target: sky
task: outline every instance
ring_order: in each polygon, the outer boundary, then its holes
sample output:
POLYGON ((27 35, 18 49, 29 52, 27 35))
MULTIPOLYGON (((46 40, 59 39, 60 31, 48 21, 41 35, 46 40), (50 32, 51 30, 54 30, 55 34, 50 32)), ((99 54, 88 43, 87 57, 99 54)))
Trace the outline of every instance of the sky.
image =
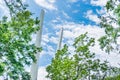
MULTIPOLYGON (((118 66, 118 62, 120 61, 120 55, 116 54, 113 52, 109 55, 105 53, 106 52, 100 50, 99 45, 98 41, 97 43, 97 39, 98 39, 105 34, 104 29, 101 29, 99 26, 100 21, 99 17, 103 14, 105 13, 105 11, 104 7, 107 1, 108 0, 22 0, 29 5, 28 9, 33 13, 34 13, 33 17, 39 17, 40 15, 41 9, 44 9, 45 11, 44 21, 43 25, 42 40, 41 45, 43 49, 43 50, 40 54, 39 65, 38 76, 38 80, 50 80, 45 78, 45 77, 47 73, 45 69, 47 65, 48 65, 51 63, 51 59, 54 57, 57 47, 59 36, 60 29, 63 27, 64 31, 63 30, 63 35, 62 46, 65 44, 69 45, 69 49, 72 53, 74 49, 72 45, 74 41, 74 38, 86 32, 88 32, 88 36, 91 37, 96 38, 96 42, 95 47, 91 48, 91 52, 92 51, 96 53, 96 57, 101 59, 102 61, 107 59, 110 63, 111 65, 118 66)), ((1 11, 0 12, 0 16, 2 16, 8 14, 8 10, 5 6, 3 0, 0 0, 0 7, 1 11)), ((36 38, 34 35, 33 37, 33 41, 34 43, 36 38)))

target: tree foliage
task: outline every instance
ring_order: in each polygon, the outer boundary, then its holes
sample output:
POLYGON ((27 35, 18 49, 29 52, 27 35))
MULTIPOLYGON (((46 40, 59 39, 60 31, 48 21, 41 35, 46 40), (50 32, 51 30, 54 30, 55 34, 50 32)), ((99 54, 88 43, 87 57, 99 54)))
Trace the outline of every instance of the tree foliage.
MULTIPOLYGON (((102 62, 98 59, 96 59, 95 54, 90 51, 90 47, 93 47, 95 43, 94 38, 91 38, 87 36, 87 33, 85 33, 76 38, 73 45, 75 49, 74 53, 69 52, 68 47, 67 45, 64 45, 63 49, 57 51, 54 58, 53 58, 51 63, 46 69, 46 70, 48 73, 49 74, 45 77, 52 79, 50 80, 119 80, 120 76, 119 70, 118 69, 120 68, 110 66, 107 61, 102 62)), ((100 25, 102 29, 103 27, 105 31, 105 35, 103 36, 98 40, 100 44, 99 44, 102 50, 105 50, 106 53, 109 53, 113 51, 114 50, 119 52, 120 54, 120 46, 118 43, 118 38, 120 38, 120 4, 119 0, 108 0, 108 1, 105 7, 107 11, 108 12, 101 17, 101 21, 100 25)))
POLYGON ((24 80, 30 80, 30 75, 26 72, 24 67, 27 65, 29 66, 34 60, 34 62, 36 61, 35 54, 36 52, 41 51, 41 48, 36 47, 35 45, 30 43, 32 39, 31 38, 31 34, 35 33, 39 28, 38 26, 39 22, 39 21, 36 17, 36 19, 31 18, 32 14, 28 9, 27 11, 27 5, 22 3, 22 0, 13 0, 7 1, 9 0, 4 0, 5 3, 9 10, 10 14, 10 18, 9 20, 7 16, 4 16, 0 22, 0 76, 3 76, 7 78, 8 78, 9 76, 10 80, 17 80, 21 77, 24 80))
MULTIPOLYGON (((53 80, 78 80, 82 79, 85 80, 85 79, 89 80, 93 79, 98 80, 111 80, 116 79, 114 80, 119 80, 119 74, 116 73, 120 72, 114 67, 109 66, 107 61, 103 62, 103 63, 98 59, 95 58, 95 53, 93 53, 88 49, 93 46, 94 46, 94 38, 90 38, 86 36, 88 35, 85 33, 76 38, 74 43, 73 45, 75 48, 75 53, 71 53, 68 51, 68 47, 66 44, 63 49, 57 51, 54 58, 53 59, 51 64, 46 69, 48 73, 47 77, 53 80), (115 72, 115 74, 111 76, 110 74, 115 72)), ((107 51, 105 52, 109 53, 114 50, 116 50, 119 52, 120 52, 119 47, 120 47, 118 43, 118 39, 120 36, 120 7, 119 0, 109 0, 106 5, 106 9, 107 11, 106 15, 101 17, 101 21, 100 26, 105 29, 105 33, 107 33, 99 39, 101 49, 107 51)))
POLYGON ((106 78, 108 70, 111 70, 111 68, 112 67, 108 66, 108 62, 106 61, 102 62, 98 59, 95 58, 95 53, 93 53, 88 49, 93 46, 94 46, 94 38, 90 38, 86 35, 88 34, 87 33, 83 34, 76 38, 75 41, 73 45, 75 47, 75 51, 74 52, 76 53, 70 53, 68 50, 68 46, 66 45, 64 45, 63 49, 57 51, 54 58, 52 59, 52 63, 48 66, 46 70, 47 70, 48 74, 47 77, 51 79, 52 80, 79 80, 81 79, 86 80, 84 79, 91 80, 95 79, 99 80, 102 80, 106 78))
POLYGON ((109 77, 104 80, 120 80, 120 75, 116 75, 118 76, 109 77))
MULTIPOLYGON (((48 73, 47 78, 49 78, 52 80, 119 80, 120 78, 119 68, 109 66, 107 61, 102 62, 98 59, 95 58, 95 53, 93 53, 90 51, 90 47, 93 47, 95 43, 94 38, 89 38, 87 35, 87 33, 85 33, 76 38, 73 45, 75 48, 75 49, 74 53, 70 53, 67 45, 64 45, 63 49, 57 51, 54 58, 53 58, 51 63, 46 69, 48 73)), ((102 29, 103 27, 105 31, 105 35, 103 36, 98 40, 100 44, 99 44, 102 50, 103 50, 107 53, 109 53, 113 51, 114 50, 119 52, 120 54, 120 44, 118 44, 118 38, 120 38, 120 4, 119 0, 108 0, 108 1, 105 7, 107 11, 102 17, 101 15, 101 21, 100 25, 102 29)))
POLYGON ((120 4, 119 0, 108 0, 108 1, 105 8, 106 8, 107 12, 106 11, 106 15, 101 17, 101 21, 100 26, 105 29, 105 33, 106 33, 104 36, 99 39, 100 44, 101 48, 102 49, 106 51, 108 53, 109 53, 114 50, 117 50, 118 53, 120 53, 120 44, 117 43, 119 42, 118 39, 120 36, 120 4))

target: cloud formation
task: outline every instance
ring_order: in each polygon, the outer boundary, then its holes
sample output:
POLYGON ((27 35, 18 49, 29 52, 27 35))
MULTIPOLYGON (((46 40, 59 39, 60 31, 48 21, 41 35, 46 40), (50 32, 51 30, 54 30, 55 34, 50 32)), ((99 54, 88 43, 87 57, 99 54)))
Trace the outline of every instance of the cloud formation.
MULTIPOLYGON (((60 29, 62 26, 64 29, 63 38, 62 45, 65 44, 67 44, 69 47, 69 51, 72 53, 74 53, 74 47, 72 45, 74 42, 74 38, 75 38, 81 34, 85 34, 83 33, 88 32, 88 37, 92 37, 95 38, 95 42, 96 42, 94 47, 91 47, 90 50, 95 53, 96 53, 96 58, 99 58, 101 61, 108 60, 112 66, 119 66, 118 64, 120 60, 120 55, 113 52, 110 54, 105 53, 105 52, 100 49, 99 42, 97 40, 102 36, 105 34, 104 29, 101 28, 97 26, 89 25, 79 24, 72 22, 64 22, 66 23, 54 26, 55 29, 60 29), (67 39, 67 41, 64 41, 64 39, 67 39)), ((41 80, 50 80, 44 77, 48 74, 47 73, 45 69, 47 67, 40 67, 39 70, 39 74, 38 79, 41 80)), ((53 49, 54 49, 52 46, 49 48, 53 49)), ((58 32, 55 33, 58 34, 58 32)), ((45 37, 45 38, 49 39, 46 37, 45 37)), ((50 42, 52 40, 51 38, 50 42)), ((55 39, 56 43, 57 43, 57 42, 55 39)), ((51 52, 54 53, 54 52, 55 51, 51 52)), ((46 47, 48 48, 50 47, 46 47)))
POLYGON ((91 2, 90 3, 95 6, 101 6, 101 7, 105 6, 108 0, 91 0, 91 2))
POLYGON ((47 79, 45 76, 47 75, 46 69, 45 68, 47 67, 39 67, 38 74, 38 80, 49 80, 51 79, 47 79))
POLYGON ((94 14, 92 10, 88 10, 86 14, 86 18, 87 18, 92 21, 96 23, 97 24, 101 23, 100 22, 100 20, 97 15, 94 14))
POLYGON ((35 0, 36 3, 40 6, 46 9, 51 10, 57 10, 57 7, 53 4, 57 1, 55 0, 35 0))
POLYGON ((54 26, 57 28, 61 28, 62 26, 64 29, 64 31, 63 35, 64 33, 63 38, 68 40, 65 42, 64 40, 63 43, 66 43, 71 47, 70 50, 74 50, 73 47, 70 46, 73 44, 75 38, 81 34, 85 34, 83 33, 88 32, 88 37, 90 37, 95 38, 95 42, 96 42, 94 47, 91 47, 90 50, 95 53, 96 53, 97 58, 101 59, 102 61, 104 60, 108 60, 112 66, 118 66, 120 55, 118 57, 118 54, 114 52, 111 52, 111 54, 108 54, 100 49, 99 43, 98 40, 100 37, 105 35, 104 29, 103 29, 98 26, 89 25, 79 24, 73 22, 69 22, 61 25, 54 26))
POLYGON ((10 15, 9 16, 9 11, 7 7, 6 6, 5 2, 2 0, 0 0, 0 18, 2 18, 2 16, 6 16, 9 17, 10 15))

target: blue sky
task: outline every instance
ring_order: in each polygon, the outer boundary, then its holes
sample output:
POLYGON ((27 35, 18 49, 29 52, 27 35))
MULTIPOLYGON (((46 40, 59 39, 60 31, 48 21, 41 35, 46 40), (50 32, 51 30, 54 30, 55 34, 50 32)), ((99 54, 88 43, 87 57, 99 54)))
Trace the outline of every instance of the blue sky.
MULTIPOLYGON (((69 45, 69 49, 72 53, 74 49, 71 45, 73 44, 73 39, 83 33, 88 32, 88 36, 96 38, 96 41, 101 35, 102 37, 105 33, 104 34, 104 29, 101 29, 99 26, 100 21, 98 17, 99 16, 105 13, 105 9, 103 7, 107 1, 108 0, 22 0, 29 5, 28 9, 32 12, 34 13, 33 17, 39 17, 41 9, 44 9, 45 11, 44 22, 43 29, 42 42, 41 44, 43 48, 43 50, 40 54, 39 65, 39 74, 38 79, 41 80, 49 80, 45 78, 45 75, 48 73, 45 71, 45 67, 50 64, 52 57, 54 57, 55 52, 57 48, 57 46, 60 28, 64 28, 63 38, 62 45, 62 47, 65 43, 69 45)), ((109 55, 104 52, 100 50, 98 42, 97 42, 94 48, 91 48, 92 51, 96 53, 96 56, 102 60, 104 60, 108 59, 113 65, 117 65, 117 61, 120 60, 120 54, 119 56, 116 54, 111 54, 109 55)), ((8 13, 8 11, 5 6, 3 2, 3 0, 0 0, 0 7, 1 11, 0 12, 0 16, 4 15, 8 13)), ((33 37, 33 42, 35 42, 35 37, 33 37)))
MULTIPOLYGON (((91 20, 86 16, 88 16, 87 12, 92 12, 91 15, 95 14, 97 16, 101 15, 99 14, 98 14, 97 10, 101 10, 101 7, 99 6, 91 5, 91 1, 89 0, 86 1, 80 0, 51 0, 51 3, 50 0, 41 0, 31 1, 31 2, 29 0, 25 1, 29 4, 29 9, 33 12, 35 17, 38 17, 41 9, 44 9, 45 11, 45 15, 43 31, 43 38, 44 36, 47 40, 42 41, 45 42, 46 45, 43 44, 43 50, 44 50, 47 52, 41 56, 43 57, 40 57, 40 66, 44 66, 49 64, 51 59, 51 56, 53 56, 56 50, 57 45, 52 39, 51 41, 48 39, 52 37, 56 39, 58 38, 58 34, 57 33, 59 32, 60 27, 58 28, 57 29, 56 25, 62 25, 69 23, 79 24, 88 25, 95 25, 95 26, 99 24, 95 24, 97 23, 91 20), (52 51, 52 55, 49 53, 51 53, 48 47, 50 47, 55 50, 52 51), (47 5, 42 5, 45 4, 47 5), (56 34, 54 34, 55 32, 56 34), (49 7, 46 7, 47 6, 49 7)), ((68 39, 64 38, 66 39, 63 40, 64 42, 68 40, 68 39)), ((60 26, 62 27, 64 26, 60 26)), ((77 25, 76 27, 78 27, 77 25)))
MULTIPOLYGON (((108 0, 35 0, 31 2, 28 0, 27 1, 27 2, 30 6, 29 7, 30 10, 35 13, 34 17, 39 16, 40 10, 43 9, 45 10, 45 18, 44 20, 42 44, 43 50, 40 56, 39 65, 40 63, 39 73, 39 77, 37 77, 41 80, 45 80, 44 74, 45 76, 46 74, 45 67, 50 64, 52 57, 54 57, 54 56, 57 46, 60 28, 63 27, 64 29, 62 45, 67 44, 70 46, 69 49, 72 53, 74 49, 72 46, 74 38, 78 36, 83 33, 88 32, 90 37, 92 37, 96 38, 96 41, 100 36, 104 35, 104 30, 99 27, 99 23, 100 21, 98 17, 105 13, 105 11, 103 7, 107 1, 108 0), (42 77, 40 76, 43 75, 42 77)), ((112 65, 117 65, 118 59, 119 61, 120 56, 112 54, 108 56, 109 55, 104 53, 106 52, 101 51, 97 42, 94 48, 91 48, 92 51, 96 53, 97 58, 100 58, 102 61, 108 59, 108 61, 110 61, 112 65)))
MULTIPOLYGON (((35 17, 38 17, 41 9, 44 9, 45 11, 44 25, 43 30, 43 34, 44 36, 42 37, 47 37, 49 38, 54 37, 55 39, 59 37, 58 36, 57 34, 53 34, 59 32, 60 26, 58 29, 54 27, 57 25, 64 25, 66 23, 83 24, 86 25, 97 25, 96 22, 92 21, 88 18, 86 16, 87 11, 92 10, 94 15, 100 15, 97 12, 97 10, 99 10, 102 8, 99 6, 94 6, 90 4, 90 0, 86 1, 80 0, 51 0, 51 3, 50 0, 39 0, 33 1, 35 0, 31 1, 28 0, 25 2, 29 4, 29 9, 33 12, 35 17), (43 1, 43 4, 47 4, 46 5, 42 5, 42 3, 43 1), (47 6, 49 7, 46 7, 47 6)), ((40 66, 44 66, 50 63, 50 60, 52 55, 50 55, 49 54, 50 53, 46 53, 41 56, 43 57, 40 57, 40 66), (50 58, 48 61, 49 56, 50 58), (47 54, 49 55, 47 55, 45 54, 47 54)), ((47 46, 43 44, 43 50, 45 50, 49 52, 49 48, 46 48, 49 46, 50 47, 51 45, 54 50, 52 54, 54 54, 55 53, 57 44, 52 41, 52 39, 50 42, 48 38, 48 40, 44 42, 47 43, 47 46)), ((65 39, 64 41, 66 41, 65 39)))

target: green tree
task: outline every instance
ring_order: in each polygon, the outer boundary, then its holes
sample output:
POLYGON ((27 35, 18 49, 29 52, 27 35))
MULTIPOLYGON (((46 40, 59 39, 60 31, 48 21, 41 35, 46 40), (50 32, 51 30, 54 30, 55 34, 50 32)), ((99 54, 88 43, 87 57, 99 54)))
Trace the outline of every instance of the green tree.
MULTIPOLYGON (((106 11, 106 12, 105 14, 101 16, 101 21, 100 25, 102 29, 103 27, 105 30, 105 35, 100 38, 99 40, 101 49, 108 53, 115 51, 113 52, 116 53, 120 53, 120 46, 119 42, 120 34, 120 0, 108 0, 108 1, 105 7, 106 11)), ((113 75, 112 75, 108 78, 105 80, 119 80, 118 76, 116 75, 120 75, 119 70, 115 70, 116 73, 113 75)))
POLYGON ((36 52, 41 51, 41 48, 36 47, 35 45, 31 43, 31 34, 35 33, 39 28, 38 26, 39 22, 39 20, 37 18, 35 19, 32 18, 32 13, 27 9, 27 5, 22 3, 22 0, 8 0, 10 1, 4 0, 4 1, 9 9, 10 14, 10 18, 9 20, 7 16, 4 16, 0 22, 0 76, 3 76, 7 78, 8 78, 9 76, 10 80, 19 80, 20 76, 23 80, 30 80, 30 76, 28 72, 25 71, 25 66, 29 66, 34 60, 34 62, 36 61, 35 54, 36 52))
POLYGON ((120 80, 120 68, 116 68, 118 67, 114 68, 115 73, 111 72, 112 73, 114 73, 112 75, 107 77, 107 78, 104 79, 107 80, 120 80))
MULTIPOLYGON (((107 5, 106 3, 105 9, 108 11, 103 15, 101 17, 101 21, 100 25, 102 29, 103 27, 105 30, 105 35, 103 36, 99 39, 100 45, 102 50, 106 51, 108 53, 112 52, 113 50, 115 54, 116 53, 120 53, 120 46, 119 42, 120 34, 120 0, 108 0, 107 5)), ((115 74, 106 79, 107 80, 114 80, 112 79, 116 80, 120 80, 119 79, 117 75, 120 75, 120 73, 118 73, 119 70, 114 71, 116 72, 115 74)))
POLYGON ((109 77, 104 80, 120 80, 120 75, 116 75, 118 76, 109 77))
MULTIPOLYGON (((110 64, 109 66, 107 61, 106 61, 102 63, 100 60, 95 58, 95 53, 92 53, 89 49, 89 48, 94 46, 94 38, 91 38, 87 37, 87 34, 83 34, 76 38, 73 47, 74 45, 75 49, 74 53, 70 53, 66 44, 63 48, 63 49, 57 51, 54 58, 53 58, 51 63, 46 69, 48 73, 47 77, 51 79, 52 80, 86 80, 84 79, 91 80, 119 80, 119 72, 115 67, 111 67, 110 64)), ((101 49, 108 53, 112 52, 114 50, 119 52, 120 54, 120 46, 118 43, 118 39, 120 36, 120 3, 119 5, 120 1, 118 0, 108 0, 108 1, 105 7, 107 11, 105 15, 106 16, 101 16, 101 21, 100 26, 105 29, 105 33, 107 33, 98 40, 100 44, 101 49)))
POLYGON ((104 80, 107 75, 107 71, 111 68, 108 66, 108 62, 106 61, 102 63, 100 60, 95 58, 95 53, 93 53, 88 49, 93 46, 94 46, 94 38, 91 38, 87 37, 87 33, 83 34, 76 38, 75 41, 73 45, 75 47, 75 51, 74 52, 76 53, 70 53, 68 50, 68 46, 66 45, 64 45, 63 49, 57 51, 54 58, 53 57, 52 62, 46 69, 48 73, 47 77, 51 79, 52 80, 79 80, 81 79, 86 80, 84 79, 91 80, 95 79, 100 80, 104 80))
POLYGON ((118 39, 120 36, 120 6, 119 2, 120 4, 119 0, 108 0, 108 1, 105 7, 107 11, 106 14, 105 13, 102 17, 101 15, 101 21, 100 26, 105 29, 105 35, 103 36, 99 39, 100 45, 102 50, 104 50, 108 53, 109 53, 114 50, 118 52, 116 53, 120 53, 120 44, 117 43, 119 42, 118 39))

